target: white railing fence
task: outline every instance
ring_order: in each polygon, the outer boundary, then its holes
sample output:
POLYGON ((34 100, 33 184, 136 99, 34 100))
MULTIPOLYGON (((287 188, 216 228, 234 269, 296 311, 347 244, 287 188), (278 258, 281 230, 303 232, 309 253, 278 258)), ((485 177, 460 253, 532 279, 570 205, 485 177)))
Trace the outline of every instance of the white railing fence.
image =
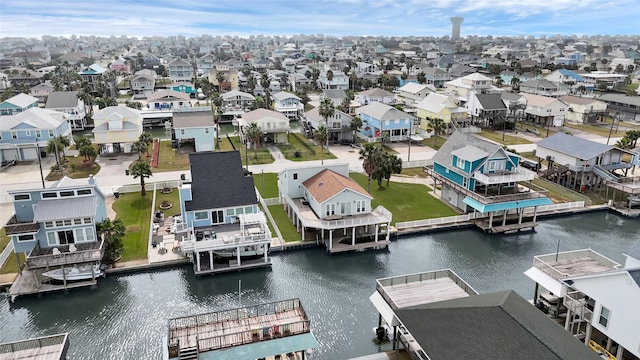
POLYGON ((10 241, 7 245, 3 251, 0 255, 0 268, 1 268, 12 253, 14 249, 14 246, 12 241, 10 241))
MULTIPOLYGON (((256 187, 255 191, 260 203, 262 206, 264 212, 268 219, 271 223, 274 230, 275 231, 278 238, 281 242, 285 241, 279 229, 277 224, 271 214, 268 208, 269 204, 264 200, 274 200, 272 199, 280 200, 276 198, 264 199, 263 200, 256 187)), ((279 202, 275 203, 275 204, 279 204, 279 202)))
MULTIPOLYGON (((123 193, 127 193, 140 192, 141 188, 140 184, 130 184, 126 185, 107 187, 100 187, 100 189, 105 195, 110 196, 116 192, 123 193)), ((173 188, 177 188, 184 182, 180 180, 173 180, 171 181, 145 182, 145 187, 147 191, 154 189, 159 190, 166 187, 173 188)))
POLYGON ((427 159, 425 160, 404 161, 403 162, 403 168, 412 168, 429 166, 433 166, 433 160, 431 159, 427 159))
POLYGON ((263 198, 262 201, 268 206, 274 205, 278 205, 281 204, 280 199, 281 198, 263 198))

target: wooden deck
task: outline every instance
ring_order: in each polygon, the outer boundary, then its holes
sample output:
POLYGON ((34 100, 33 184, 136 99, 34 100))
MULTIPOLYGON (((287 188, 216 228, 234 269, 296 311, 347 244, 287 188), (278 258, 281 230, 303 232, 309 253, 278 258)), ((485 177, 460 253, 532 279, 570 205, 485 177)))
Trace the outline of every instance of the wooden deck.
POLYGON ((66 354, 68 347, 68 334, 57 335, 0 344, 0 360, 16 360, 20 359, 41 360, 57 360, 66 359, 66 354))
POLYGON ((470 295, 448 276, 434 279, 419 281, 402 284, 388 286, 384 286, 385 291, 398 308, 402 308, 415 305, 430 303, 458 298, 469 296, 470 295))
POLYGON ((570 276, 575 276, 601 272, 611 270, 611 268, 602 264, 596 260, 589 257, 581 257, 583 258, 571 259, 567 259, 556 261, 547 261, 547 264, 556 270, 563 274, 567 274, 570 276))
POLYGON ((9 294, 14 300, 16 296, 42 293, 65 290, 75 288, 91 286, 97 286, 97 280, 92 280, 66 283, 67 285, 62 284, 42 283, 42 280, 47 278, 38 273, 36 277, 36 270, 32 270, 24 269, 15 279, 9 291, 9 294))
POLYGON ((490 225, 488 219, 484 219, 480 220, 477 220, 474 222, 476 226, 486 232, 491 233, 499 234, 500 233, 508 233, 521 231, 530 229, 533 230, 538 224, 537 222, 529 221, 524 221, 520 224, 516 223, 507 224, 503 226, 501 221, 494 220, 494 224, 498 223, 501 225, 495 226, 490 225))
POLYGON ((387 247, 391 242, 386 240, 380 240, 376 242, 374 241, 359 243, 353 245, 336 242, 335 241, 330 250, 327 246, 327 250, 330 254, 351 251, 363 251, 369 249, 382 249, 387 247))

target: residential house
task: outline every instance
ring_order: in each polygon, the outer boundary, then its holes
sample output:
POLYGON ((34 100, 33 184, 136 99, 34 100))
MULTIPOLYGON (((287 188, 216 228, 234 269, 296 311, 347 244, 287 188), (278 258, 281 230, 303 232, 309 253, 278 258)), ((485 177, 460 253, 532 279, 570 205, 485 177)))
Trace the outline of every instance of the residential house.
POLYGON ((124 152, 127 153, 132 152, 131 145, 138 140, 143 131, 142 122, 142 118, 139 110, 121 106, 109 106, 94 114, 93 118, 95 127, 92 131, 94 135, 94 143, 99 145, 99 154, 124 152))
POLYGON ((488 121, 492 123, 495 121, 503 122, 507 120, 508 111, 507 107, 501 98, 501 94, 496 93, 494 94, 476 94, 474 93, 470 96, 469 101, 464 105, 469 115, 473 119, 480 119, 488 121))
POLYGON ((111 63, 110 68, 113 71, 119 74, 129 74, 131 71, 130 65, 128 61, 127 62, 124 58, 120 58, 111 63))
POLYGON ((11 115, 23 112, 33 107, 38 107, 38 98, 22 93, 20 93, 0 103, 0 115, 11 115))
POLYGON ((605 84, 607 89, 612 89, 617 86, 623 85, 627 75, 621 74, 613 74, 606 71, 594 71, 590 73, 585 73, 581 74, 583 80, 583 84, 588 90, 593 89, 599 89, 600 84, 605 84))
POLYGON ((538 95, 550 97, 555 97, 564 96, 569 94, 569 86, 561 83, 555 83, 550 81, 546 79, 535 79, 520 83, 519 87, 521 92, 538 95))
POLYGON ((287 214, 301 235, 303 241, 308 238, 323 242, 330 253, 345 251, 360 250, 368 248, 386 248, 389 243, 389 228, 392 217, 391 213, 382 206, 373 209, 371 204, 372 196, 355 181, 349 177, 348 164, 286 169, 278 173, 278 182, 279 196, 287 214), (384 240, 379 239, 379 235, 385 236, 384 240))
POLYGON ((148 54, 144 56, 144 67, 147 69, 154 69, 160 66, 161 64, 161 59, 158 57, 152 54, 148 54))
POLYGON ((194 97, 197 92, 197 90, 193 83, 187 82, 177 82, 175 83, 169 84, 167 87, 168 90, 173 90, 173 91, 185 93, 190 95, 190 97, 194 97))
POLYGON ((246 109, 251 108, 255 106, 255 97, 251 94, 243 92, 236 90, 232 90, 221 94, 220 95, 223 101, 223 108, 228 109, 246 109))
POLYGON ((545 80, 546 79, 554 83, 561 83, 568 86, 570 93, 575 92, 576 88, 582 85, 583 81, 582 76, 571 70, 565 69, 558 69, 545 76, 545 80))
POLYGON ((616 170, 624 170, 625 174, 633 165, 623 160, 625 152, 612 146, 585 139, 559 132, 536 143, 536 156, 541 159, 545 159, 549 162, 548 169, 542 176, 569 188, 581 191, 591 189, 608 181, 617 182, 621 174, 616 174, 616 170))
POLYGON ((520 74, 517 72, 509 70, 505 70, 500 72, 500 78, 502 79, 503 83, 507 85, 511 85, 514 78, 518 79, 519 83, 521 83, 538 78, 533 73, 527 72, 520 74))
POLYGON ((430 93, 436 91, 431 87, 427 85, 423 84, 411 83, 412 82, 406 84, 398 89, 398 96, 404 100, 405 105, 413 105, 418 103, 425 98, 430 93))
POLYGON ((444 86, 447 91, 457 96, 462 101, 467 101, 472 92, 475 93, 486 93, 496 88, 492 84, 491 79, 486 76, 479 73, 474 73, 469 75, 446 82, 444 86))
POLYGON ((446 82, 451 80, 450 74, 447 72, 441 69, 433 67, 427 67, 422 69, 421 73, 425 74, 426 84, 428 85, 432 85, 437 88, 443 88, 446 82))
POLYGON ((374 102, 356 109, 356 113, 362 121, 363 125, 360 131, 359 136, 370 142, 379 142, 381 137, 386 138, 393 142, 406 140, 409 135, 414 124, 414 118, 409 114, 381 102, 374 102))
POLYGON ((37 98, 40 102, 45 102, 46 99, 53 90, 54 92, 54 87, 49 82, 45 82, 34 86, 30 88, 29 95, 30 95, 37 98))
POLYGON ((190 96, 185 93, 172 90, 161 90, 152 94, 147 97, 147 108, 159 110, 160 109, 170 109, 185 108, 192 107, 190 100, 190 96))
POLYGON ((209 71, 215 68, 216 59, 214 55, 207 52, 207 53, 200 57, 196 60, 196 66, 199 74, 205 74, 209 73, 209 71))
POLYGON ((551 126, 555 127, 559 126, 563 126, 568 107, 565 103, 555 98, 525 93, 520 93, 523 99, 519 102, 526 102, 526 107, 524 112, 527 119, 547 128, 551 126))
POLYGON ((456 64, 448 71, 452 80, 471 75, 477 72, 477 69, 476 69, 472 67, 460 64, 456 64))
POLYGON ((416 104, 417 116, 420 121, 420 125, 423 130, 429 131, 429 123, 428 119, 437 118, 442 120, 448 127, 453 127, 450 124, 452 121, 456 123, 461 124, 467 120, 467 111, 464 107, 459 107, 451 97, 443 94, 434 93, 430 93, 422 100, 416 104))
POLYGON ((330 89, 347 90, 349 87, 349 77, 345 75, 342 71, 332 71, 333 76, 330 81, 327 75, 327 71, 322 71, 318 77, 317 84, 320 89, 330 89))
POLYGON ((369 90, 361 91, 358 95, 358 102, 362 105, 366 105, 374 102, 378 102, 386 104, 395 104, 395 96, 394 94, 380 88, 374 88, 369 90))
POLYGON ((292 91, 303 91, 305 88, 305 86, 310 86, 313 84, 313 80, 308 78, 303 74, 299 74, 295 73, 294 74, 290 74, 288 78, 289 79, 289 83, 292 91))
POLYGON ((568 106, 565 120, 575 123, 585 124, 588 123, 594 124, 605 116, 607 112, 607 104, 604 102, 597 99, 591 98, 571 96, 563 96, 558 99, 568 106))
POLYGON ((277 144, 288 143, 288 134, 291 130, 288 118, 284 115, 282 113, 266 109, 257 109, 244 114, 238 121, 242 129, 241 134, 244 138, 248 126, 252 123, 256 123, 263 133, 265 142, 268 142, 277 144))
POLYGON ((34 107, 19 113, 2 117, 0 121, 0 153, 3 161, 30 161, 37 160, 46 149, 49 140, 61 136, 68 136, 72 133, 65 114, 56 111, 34 107))
POLYGON ((230 69, 228 64, 216 64, 213 68, 208 71, 208 79, 217 89, 219 86, 222 92, 232 90, 239 90, 239 75, 237 69, 230 69), (220 75, 222 79, 222 84, 220 84, 218 79, 218 75, 220 75))
POLYGON ((166 67, 168 72, 171 83, 186 82, 190 82, 194 76, 193 66, 188 62, 182 59, 178 58, 168 63, 166 67))
POLYGON ((252 176, 245 176, 239 151, 231 152, 205 152, 188 154, 192 181, 183 183, 179 189, 181 220, 184 225, 176 228, 176 237, 183 237, 182 252, 191 259, 195 274, 214 273, 270 265, 268 250, 271 240, 271 233, 267 225, 266 216, 258 209, 258 200, 252 176), (253 260, 246 259, 253 256, 253 260))
POLYGON ((355 69, 356 72, 368 72, 372 73, 377 71, 377 66, 374 64, 363 62, 356 62, 355 69))
POLYGON ((304 106, 301 101, 300 97, 288 92, 282 91, 272 95, 272 97, 275 102, 274 106, 274 110, 281 113, 291 120, 297 120, 301 115, 304 111, 304 106))
POLYGON ((48 98, 45 107, 47 109, 54 110, 65 114, 70 125, 72 131, 77 130, 84 130, 86 123, 86 108, 83 100, 79 99, 76 91, 53 91, 48 98))
MULTIPOLYGON (((16 254, 22 254, 26 257, 25 266, 13 283, 26 287, 32 287, 38 291, 42 288, 42 272, 58 268, 86 264, 98 265, 102 261, 104 246, 97 233, 95 224, 107 219, 105 196, 98 187, 94 177, 90 176, 87 183, 73 180, 65 177, 51 187, 43 189, 29 189, 8 191, 9 195, 12 199, 14 214, 4 227, 6 233, 12 240, 16 254)), ((9 293, 17 293, 17 290, 11 289, 9 293)), ((95 284, 95 275, 91 281, 95 284)))
POLYGON ((465 212, 479 212, 489 222, 476 222, 476 225, 489 232, 501 232, 536 227, 537 206, 553 204, 546 196, 546 190, 537 187, 531 183, 535 176, 534 172, 520 167, 520 156, 504 149, 500 145, 476 136, 459 131, 455 131, 440 148, 433 158, 433 168, 424 169, 441 188, 440 196, 442 200, 465 212), (517 219, 507 217, 510 211, 518 213, 517 219), (523 215, 533 209, 533 214, 523 215))
POLYGON ((194 152, 215 151, 216 133, 216 128, 214 120, 210 112, 177 112, 173 114, 173 131, 177 140, 181 143, 188 142, 193 142, 194 152))
POLYGON ((325 125, 325 120, 320 114, 318 106, 305 114, 307 120, 312 128, 315 129, 324 124, 329 132, 329 137, 328 141, 331 143, 353 140, 353 131, 351 128, 351 123, 352 117, 349 115, 337 109, 335 110, 334 115, 328 118, 325 125))
POLYGON ((337 90, 325 89, 322 93, 321 98, 322 100, 326 99, 330 99, 334 107, 336 107, 336 108, 340 107, 343 101, 346 96, 346 94, 344 90, 337 90))
MULTIPOLYGON (((103 74, 109 70, 97 64, 93 64, 89 66, 84 68, 78 73, 83 81, 87 82, 89 87, 92 91, 96 91, 96 83, 101 79, 103 74)), ((108 86, 110 84, 105 84, 108 86)))
POLYGON ((24 84, 29 87, 35 86, 43 81, 44 73, 39 73, 29 69, 25 69, 20 71, 16 74, 9 75, 9 80, 15 86, 19 84, 24 84))
POLYGON ((131 88, 134 94, 133 93, 134 98, 145 98, 149 96, 154 92, 155 84, 155 77, 145 73, 141 73, 139 71, 129 80, 131 88))
POLYGON ((640 97, 634 96, 627 96, 623 94, 617 94, 610 93, 602 95, 597 99, 606 103, 609 115, 617 118, 618 120, 629 121, 640 123, 640 97))

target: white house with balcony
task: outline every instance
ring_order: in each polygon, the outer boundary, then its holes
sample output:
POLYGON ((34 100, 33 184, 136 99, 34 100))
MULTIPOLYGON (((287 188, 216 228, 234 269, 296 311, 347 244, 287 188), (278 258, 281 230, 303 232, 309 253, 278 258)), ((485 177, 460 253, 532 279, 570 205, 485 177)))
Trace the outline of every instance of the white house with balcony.
POLYGON ((374 88, 362 91, 358 95, 358 102, 362 105, 366 105, 375 102, 380 102, 386 104, 395 104, 395 95, 383 89, 379 88, 374 88))
POLYGON ((86 108, 84 102, 78 98, 76 91, 54 91, 48 96, 45 108, 66 114, 69 123, 72 130, 83 130, 86 125, 86 108))
POLYGON ((467 101, 472 92, 478 93, 485 93, 497 89, 496 87, 492 85, 492 80, 488 77, 479 73, 474 73, 444 83, 444 87, 446 91, 453 94, 458 97, 459 100, 463 101, 467 101))
POLYGON ((231 90, 220 95, 223 101, 223 107, 226 109, 244 109, 252 107, 255 105, 255 97, 251 94, 244 92, 236 90, 231 90))
POLYGON ((519 93, 522 97, 517 103, 525 103, 526 107, 524 111, 526 120, 531 121, 544 127, 554 127, 563 126, 565 117, 567 113, 568 107, 564 102, 555 98, 539 95, 524 93, 519 93))
POLYGON ((349 87, 349 77, 345 75, 342 71, 332 71, 333 75, 330 80, 327 74, 328 70, 321 72, 317 80, 318 87, 321 89, 330 89, 347 90, 349 87))
POLYGON ((139 110, 134 109, 122 106, 109 106, 94 114, 93 118, 95 126, 92 131, 94 135, 94 143, 99 145, 99 154, 124 152, 128 153, 132 151, 132 144, 137 142, 143 131, 142 118, 139 110))
POLYGON ((299 97, 289 92, 281 91, 282 92, 275 93, 272 97, 275 103, 274 106, 274 110, 282 114, 291 120, 295 120, 299 118, 304 111, 304 106, 301 101, 299 97))
POLYGON ((302 167, 283 170, 278 175, 278 184, 280 199, 290 219, 295 225, 303 240, 321 241, 326 247, 329 253, 367 249, 372 248, 379 249, 389 246, 389 229, 392 218, 391 213, 382 206, 373 209, 371 204, 372 196, 349 176, 348 163, 321 167, 302 167))
POLYGON ((241 135, 244 139, 246 135, 247 129, 252 123, 256 123, 263 133, 265 142, 268 142, 277 144, 288 143, 288 133, 291 131, 290 126, 289 119, 282 114, 281 113, 266 109, 257 109, 243 115, 238 120, 239 125, 241 128, 241 135))
POLYGON ((352 117, 349 115, 339 110, 335 110, 334 115, 326 119, 326 125, 324 117, 321 116, 317 107, 305 113, 307 121, 308 121, 313 129, 317 129, 320 125, 325 125, 330 135, 329 142, 338 142, 344 140, 353 140, 353 131, 351 128, 351 123, 352 117))

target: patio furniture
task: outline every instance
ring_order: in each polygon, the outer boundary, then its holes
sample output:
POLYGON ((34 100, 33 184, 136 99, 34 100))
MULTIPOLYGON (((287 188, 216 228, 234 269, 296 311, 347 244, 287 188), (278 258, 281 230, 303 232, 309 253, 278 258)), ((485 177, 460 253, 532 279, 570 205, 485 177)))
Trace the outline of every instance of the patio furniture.
POLYGON ((56 258, 61 257, 62 255, 61 251, 56 247, 54 249, 53 247, 52 253, 55 259, 56 258))
POLYGON ((74 244, 70 244, 69 247, 69 252, 76 252, 77 250, 76 246, 74 244))

